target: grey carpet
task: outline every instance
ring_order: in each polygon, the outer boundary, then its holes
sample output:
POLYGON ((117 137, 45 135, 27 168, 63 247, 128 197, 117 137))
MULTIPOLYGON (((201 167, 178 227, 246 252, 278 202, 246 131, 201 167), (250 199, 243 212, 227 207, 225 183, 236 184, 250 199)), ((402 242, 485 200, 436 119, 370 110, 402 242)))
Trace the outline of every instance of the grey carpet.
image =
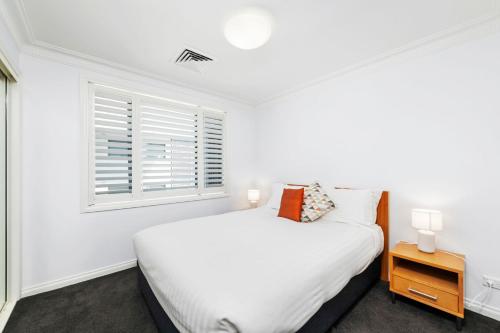
MULTIPOLYGON (((22 299, 17 304, 5 329, 6 333, 23 332, 54 332, 104 332, 108 333, 119 332, 131 332, 152 333, 157 331, 137 286, 137 272, 135 268, 53 291, 22 299)), ((455 332, 454 318, 409 300, 398 298, 396 304, 391 303, 386 284, 381 282, 369 291, 352 310, 342 318, 332 332, 420 332, 424 333, 455 332)), ((468 311, 463 332, 500 332, 500 322, 468 311)))

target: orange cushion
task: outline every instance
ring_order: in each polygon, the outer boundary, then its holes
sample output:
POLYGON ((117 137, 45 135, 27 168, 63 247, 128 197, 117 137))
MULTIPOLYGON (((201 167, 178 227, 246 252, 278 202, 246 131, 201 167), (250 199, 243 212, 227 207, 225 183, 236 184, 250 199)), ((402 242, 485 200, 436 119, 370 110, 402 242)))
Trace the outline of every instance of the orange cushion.
POLYGON ((303 200, 304 192, 304 188, 299 189, 284 189, 282 195, 280 208, 278 216, 290 219, 299 222, 301 221, 301 215, 303 200))

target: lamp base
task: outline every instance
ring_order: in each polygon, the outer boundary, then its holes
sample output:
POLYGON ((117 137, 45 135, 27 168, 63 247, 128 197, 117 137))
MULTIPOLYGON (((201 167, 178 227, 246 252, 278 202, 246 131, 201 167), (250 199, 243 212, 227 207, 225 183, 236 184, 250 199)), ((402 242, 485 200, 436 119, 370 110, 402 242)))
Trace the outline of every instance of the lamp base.
POLYGON ((433 231, 423 230, 419 230, 418 233, 418 246, 417 246, 420 251, 428 253, 434 253, 436 249, 435 242, 435 234, 433 231))

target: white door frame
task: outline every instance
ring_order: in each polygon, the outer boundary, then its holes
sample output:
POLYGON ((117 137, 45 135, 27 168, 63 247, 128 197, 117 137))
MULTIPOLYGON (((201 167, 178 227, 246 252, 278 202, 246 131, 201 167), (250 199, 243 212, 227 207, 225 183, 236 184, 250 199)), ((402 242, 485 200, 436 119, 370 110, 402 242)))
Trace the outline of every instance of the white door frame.
POLYGON ((18 72, 11 66, 4 53, 0 49, 0 70, 8 77, 7 110, 7 216, 7 277, 6 302, 0 314, 0 331, 2 330, 8 319, 15 305, 21 294, 21 230, 21 203, 22 199, 21 194, 21 167, 22 127, 21 118, 21 78, 18 72))

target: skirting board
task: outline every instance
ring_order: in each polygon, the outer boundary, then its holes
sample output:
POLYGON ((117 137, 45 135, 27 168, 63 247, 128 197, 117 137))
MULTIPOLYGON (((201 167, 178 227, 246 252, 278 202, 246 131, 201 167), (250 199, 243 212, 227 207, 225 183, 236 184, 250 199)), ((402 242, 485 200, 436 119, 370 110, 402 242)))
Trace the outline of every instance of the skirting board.
POLYGON ((104 267, 74 275, 59 279, 47 282, 32 286, 22 289, 21 298, 22 298, 49 291, 57 289, 103 276, 137 266, 136 258, 132 260, 104 267))
MULTIPOLYGON (((21 297, 22 298, 57 289, 74 284, 110 274, 123 270, 137 266, 137 260, 132 260, 113 265, 82 273, 74 275, 64 278, 47 282, 29 287, 22 290, 21 297)), ((500 321, 500 309, 489 305, 484 305, 480 310, 478 306, 471 306, 471 299, 465 299, 465 307, 469 310, 473 311, 494 319, 500 321)), ((7 303, 0 315, 0 330, 1 332, 4 315, 8 318, 13 308, 15 303, 7 303)))
POLYGON ((489 317, 498 321, 500 321, 500 308, 495 307, 485 304, 482 307, 478 306, 471 306, 471 299, 465 299, 465 308, 469 310, 480 314, 489 317))

